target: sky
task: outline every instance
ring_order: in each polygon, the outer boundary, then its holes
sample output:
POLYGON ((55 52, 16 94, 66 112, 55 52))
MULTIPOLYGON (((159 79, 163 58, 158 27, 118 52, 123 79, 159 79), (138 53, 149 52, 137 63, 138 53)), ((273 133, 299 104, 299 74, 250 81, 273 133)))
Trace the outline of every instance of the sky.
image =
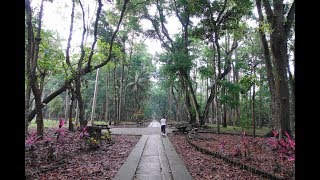
MULTIPOLYGON (((72 1, 56 0, 51 3, 47 2, 44 3, 43 22, 43 28, 51 30, 58 32, 61 38, 63 39, 62 44, 63 49, 66 49, 68 36, 69 36, 70 25, 71 21, 71 17, 72 1)), ((79 46, 81 42, 82 32, 82 19, 77 19, 79 20, 75 20, 73 34, 71 44, 71 53, 79 51, 79 46)), ((154 56, 157 52, 162 52, 161 44, 158 40, 150 39, 146 39, 145 42, 148 47, 148 52, 154 56)), ((176 17, 172 16, 167 19, 168 23, 166 27, 171 35, 179 32, 179 26, 176 25, 180 22, 176 17)), ((86 14, 89 14, 89 18, 94 18, 94 12, 96 9, 96 4, 94 0, 87 0, 83 2, 84 9, 88 9, 89 4, 89 13, 86 12, 86 14)), ((141 22, 143 29, 151 29, 151 23, 146 20, 141 22)), ((31 7, 40 7, 41 0, 31 0, 31 7)), ((107 8, 111 4, 103 0, 103 8, 107 8)), ((80 12, 81 10, 79 6, 76 6, 76 10, 79 13, 74 13, 82 17, 80 12)), ((92 37, 88 37, 87 42, 92 42, 92 37)))
MULTIPOLYGON (((63 39, 62 44, 63 49, 66 49, 68 36, 69 36, 69 28, 70 28, 72 1, 59 0, 55 0, 51 3, 46 1, 44 5, 43 22, 43 28, 48 29, 58 32, 61 38, 63 39)), ((71 44, 71 55, 74 52, 79 52, 79 46, 81 42, 82 32, 82 19, 77 19, 77 21, 75 17, 74 29, 71 44)), ((167 18, 168 24, 167 22, 166 26, 170 35, 172 36, 177 33, 178 33, 181 28, 180 22, 178 20, 176 16, 171 16, 167 18)), ((159 40, 152 39, 148 39, 144 40, 148 47, 148 52, 154 56, 157 52, 162 52, 163 50, 159 40)), ((95 0, 87 0, 83 2, 84 9, 87 10, 89 4, 89 13, 86 12, 86 16, 89 14, 89 18, 95 18, 94 14, 97 7, 96 6, 95 0)), ((152 27, 150 21, 146 20, 142 20, 141 23, 143 29, 151 29, 152 27)), ((40 7, 41 0, 31 0, 31 7, 40 7)), ((81 14, 81 10, 79 6, 76 6, 76 11, 79 13, 75 13, 78 17, 82 17, 81 14)), ((110 3, 105 0, 103 2, 104 5, 103 8, 110 8, 110 3)), ((156 12, 155 7, 151 7, 150 10, 151 14, 156 12)), ((92 42, 93 38, 89 36, 87 42, 92 42)), ((253 21, 248 23, 253 26, 257 24, 253 21)), ((192 19, 195 23, 198 20, 192 19)))

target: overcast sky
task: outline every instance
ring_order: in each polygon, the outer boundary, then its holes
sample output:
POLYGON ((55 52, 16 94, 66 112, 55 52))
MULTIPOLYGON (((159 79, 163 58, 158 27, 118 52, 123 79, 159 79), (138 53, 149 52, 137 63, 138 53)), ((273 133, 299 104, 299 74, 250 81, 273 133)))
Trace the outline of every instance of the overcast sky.
MULTIPOLYGON (((69 34, 71 19, 72 1, 56 0, 51 3, 47 2, 44 3, 43 18, 43 28, 51 30, 58 32, 61 38, 63 39, 62 44, 63 49, 66 49, 67 41, 69 34)), ((71 45, 72 47, 71 52, 77 52, 80 50, 76 48, 78 48, 81 42, 82 32, 82 19, 75 19, 74 24, 74 28, 71 45)), ((180 23, 176 17, 172 16, 167 19, 168 23, 166 27, 171 35, 178 33, 180 26, 176 25, 180 23)), ((160 42, 158 40, 146 39, 145 42, 147 44, 149 53, 153 54, 153 55, 157 52, 161 52, 162 50, 160 42)), ((93 17, 93 21, 95 18, 96 4, 94 0, 87 0, 82 3, 86 12, 89 5, 89 13, 85 12, 86 16, 89 14, 89 20, 93 17)), ((141 23, 143 29, 151 29, 151 24, 148 20, 143 20, 141 23)), ((40 7, 41 0, 32 0, 31 5, 34 9, 40 7)), ((82 17, 80 7, 77 5, 75 9, 79 17, 82 17)), ((103 0, 104 8, 110 7, 110 3, 103 0)), ((92 37, 88 37, 87 42, 92 42, 92 37)))

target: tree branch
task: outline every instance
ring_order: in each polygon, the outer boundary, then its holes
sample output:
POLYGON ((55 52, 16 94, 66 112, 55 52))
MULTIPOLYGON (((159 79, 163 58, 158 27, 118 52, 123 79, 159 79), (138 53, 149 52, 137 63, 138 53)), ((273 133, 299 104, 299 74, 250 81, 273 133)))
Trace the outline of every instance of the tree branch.
POLYGON ((263 5, 264 5, 267 16, 267 19, 270 24, 271 24, 271 25, 273 29, 274 24, 273 26, 273 12, 271 8, 271 6, 269 2, 269 0, 263 0, 263 5))
POLYGON ((160 5, 159 2, 159 0, 156 0, 158 12, 159 14, 159 20, 160 18, 162 32, 169 41, 170 41, 172 48, 174 48, 174 44, 173 41, 169 35, 168 31, 164 24, 163 20, 164 16, 163 14, 163 10, 160 5))
POLYGON ((72 66, 70 62, 70 54, 69 56, 70 45, 72 37, 73 26, 74 16, 75 0, 72 0, 72 6, 71 21, 69 35, 67 44, 66 53, 66 62, 69 67, 72 71, 73 73, 73 69, 72 66))
POLYGON ((84 74, 85 73, 92 71, 101 67, 107 64, 111 59, 113 57, 112 52, 113 44, 118 31, 119 31, 119 28, 121 23, 124 16, 124 13, 126 9, 126 6, 129 1, 130 0, 125 0, 123 6, 120 17, 119 21, 117 25, 117 27, 115 31, 112 36, 110 44, 109 53, 109 55, 106 60, 98 65, 97 65, 93 68, 89 70, 89 69, 84 70, 84 74))
POLYGON ((145 3, 149 1, 150 0, 144 0, 146 1, 139 2, 129 7, 128 9, 133 9, 137 6, 145 3))
POLYGON ((92 59, 93 54, 95 45, 97 40, 97 29, 99 28, 97 28, 100 15, 102 7, 102 5, 101 0, 98 0, 98 4, 99 4, 97 11, 96 19, 94 27, 94 40, 92 44, 91 51, 89 55, 87 66, 87 67, 89 70, 90 66, 92 59))
POLYGON ((165 48, 169 51, 171 52, 172 50, 170 46, 164 41, 164 39, 160 34, 159 29, 156 23, 156 20, 151 18, 149 15, 144 16, 149 20, 150 20, 152 24, 159 39, 162 43, 162 44, 164 47, 165 48))
POLYGON ((227 4, 227 0, 224 1, 224 4, 222 10, 219 12, 216 22, 219 22, 217 23, 219 25, 222 21, 221 21, 222 18, 221 18, 221 16, 224 11, 226 7, 226 4, 227 4), (221 18, 221 19, 220 19, 221 18))
MULTIPOLYGON (((69 82, 70 81, 66 81, 62 86, 63 87, 61 87, 47 96, 47 97, 43 99, 42 104, 42 108, 46 106, 45 105, 49 103, 50 101, 63 92, 67 89, 69 82)), ((36 109, 33 109, 29 114, 27 120, 30 122, 35 117, 36 113, 36 109)))
POLYGON ((182 24, 184 27, 182 19, 179 14, 178 12, 176 0, 172 0, 174 1, 175 9, 176 16, 177 16, 179 20, 182 24))
POLYGON ((85 14, 82 3, 81 4, 81 0, 79 0, 80 6, 81 6, 83 21, 83 30, 81 44, 80 46, 81 50, 81 54, 78 64, 78 71, 80 71, 81 73, 82 62, 84 58, 85 53, 84 48, 84 37, 86 32, 85 19, 85 14))
POLYGON ((285 37, 288 37, 288 35, 290 31, 290 30, 292 27, 294 21, 295 9, 295 2, 294 0, 291 6, 287 16, 287 20, 285 24, 285 37))

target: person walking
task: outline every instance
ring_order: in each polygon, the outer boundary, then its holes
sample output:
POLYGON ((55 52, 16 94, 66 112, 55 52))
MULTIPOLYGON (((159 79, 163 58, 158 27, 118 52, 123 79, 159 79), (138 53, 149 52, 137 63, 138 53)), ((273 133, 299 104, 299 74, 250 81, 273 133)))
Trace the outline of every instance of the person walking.
POLYGON ((166 130, 165 132, 166 124, 166 120, 163 116, 160 120, 161 130, 162 135, 166 135, 166 130))

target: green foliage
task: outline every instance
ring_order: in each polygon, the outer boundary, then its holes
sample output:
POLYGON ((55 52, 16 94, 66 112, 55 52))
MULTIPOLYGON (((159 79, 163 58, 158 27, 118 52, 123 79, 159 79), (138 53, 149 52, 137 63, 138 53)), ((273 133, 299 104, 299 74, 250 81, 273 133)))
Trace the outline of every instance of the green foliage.
POLYGON ((271 34, 273 30, 272 29, 271 24, 270 24, 267 22, 262 22, 260 28, 259 26, 259 30, 261 30, 263 32, 267 34, 271 34))
POLYGON ((166 71, 172 73, 179 71, 181 69, 186 71, 189 72, 192 66, 192 62, 188 55, 183 52, 184 51, 180 51, 175 53, 171 56, 172 60, 172 64, 167 64, 165 67, 166 71))
POLYGON ((110 132, 108 131, 104 133, 103 134, 101 137, 102 141, 103 140, 111 141, 112 138, 110 132))
POLYGON ((152 92, 153 92, 151 96, 147 102, 145 110, 146 115, 150 117, 154 115, 158 117, 165 115, 168 110, 168 94, 166 88, 162 86, 155 86, 152 88, 152 92))
POLYGON ((220 94, 219 97, 221 103, 226 104, 233 108, 238 107, 240 105, 238 100, 237 99, 238 96, 242 89, 240 84, 230 82, 226 80, 221 80, 221 85, 225 88, 226 92, 225 94, 220 94))
POLYGON ((39 46, 39 53, 38 66, 40 71, 46 71, 52 73, 61 73, 62 69, 62 65, 65 59, 60 43, 61 40, 57 33, 47 30, 42 30, 41 35, 42 35, 42 39, 39 46))
POLYGON ((98 140, 92 137, 90 137, 86 139, 86 144, 89 148, 90 149, 95 149, 101 146, 100 145, 100 144, 98 140))
POLYGON ((237 40, 241 40, 245 35, 246 37, 249 28, 247 24, 245 23, 240 22, 237 24, 237 28, 233 29, 232 29, 231 33, 233 33, 234 37, 237 40))
MULTIPOLYGON (((110 44, 100 39, 98 39, 97 42, 98 51, 99 55, 97 59, 96 58, 97 62, 92 62, 95 64, 96 64, 100 63, 106 59, 109 55, 110 44)), ((122 48, 120 44, 113 44, 112 53, 114 57, 114 59, 122 59, 123 55, 123 53, 121 49, 122 48)))
POLYGON ((250 89, 252 86, 254 82, 254 76, 252 75, 245 75, 242 77, 241 78, 239 82, 241 88, 240 92, 243 94, 247 93, 250 89))
POLYGON ((63 110, 64 105, 63 102, 62 98, 59 96, 58 96, 55 98, 51 101, 50 101, 48 105, 49 109, 49 110, 52 114, 59 115, 63 110))
POLYGON ((247 114, 246 113, 242 113, 240 117, 240 127, 244 128, 245 129, 249 129, 251 127, 251 123, 252 119, 247 117, 247 114))
POLYGON ((134 113, 132 117, 132 119, 133 119, 137 122, 141 122, 144 118, 144 113, 140 112, 136 112, 138 113, 134 113))
MULTIPOLYGON (((58 127, 59 123, 59 121, 57 120, 48 119, 44 119, 43 122, 44 123, 44 127, 53 128, 54 128, 58 127)), ((31 121, 29 126, 27 127, 30 128, 36 128, 37 126, 36 120, 35 119, 31 121)))
POLYGON ((213 77, 214 73, 212 68, 211 67, 207 67, 201 66, 200 68, 199 66, 199 71, 201 78, 208 78, 213 77))

